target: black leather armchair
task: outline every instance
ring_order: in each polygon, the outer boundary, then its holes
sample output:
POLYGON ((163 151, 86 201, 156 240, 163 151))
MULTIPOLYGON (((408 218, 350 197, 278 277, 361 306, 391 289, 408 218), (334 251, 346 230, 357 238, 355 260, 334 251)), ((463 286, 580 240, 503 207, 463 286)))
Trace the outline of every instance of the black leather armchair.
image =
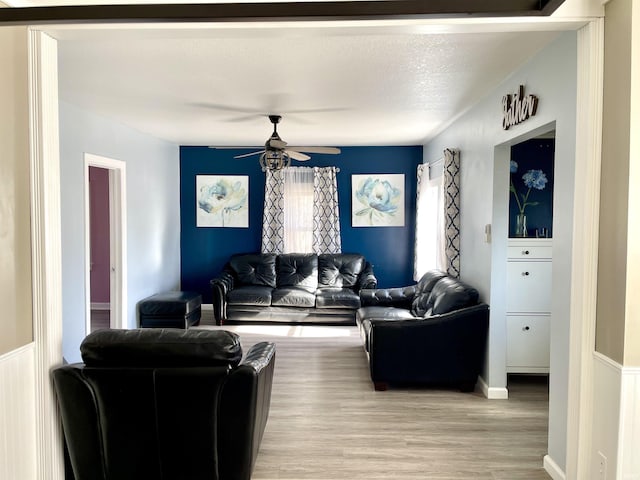
POLYGON ((439 271, 426 272, 418 284, 395 288, 362 290, 361 295, 362 307, 356 312, 356 320, 369 361, 371 378, 376 390, 386 390, 390 384, 423 384, 457 386, 463 391, 473 391, 484 361, 489 318, 489 306, 479 302, 477 290, 439 271))
POLYGON ((249 480, 268 418, 275 354, 275 344, 265 342, 254 345, 243 358, 238 336, 228 331, 145 329, 141 330, 103 330, 92 333, 83 342, 80 349, 85 363, 57 367, 52 373, 73 472, 75 480, 204 479, 249 480))

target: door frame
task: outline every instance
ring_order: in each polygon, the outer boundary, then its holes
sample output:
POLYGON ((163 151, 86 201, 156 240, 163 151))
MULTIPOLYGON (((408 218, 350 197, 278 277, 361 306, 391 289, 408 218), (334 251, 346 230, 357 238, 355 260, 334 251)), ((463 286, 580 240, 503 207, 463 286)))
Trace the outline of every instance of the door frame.
POLYGON ((91 282, 90 278, 91 262, 91 255, 89 173, 90 167, 106 168, 109 172, 109 218, 110 252, 110 328, 126 328, 127 319, 126 252, 126 162, 84 152, 84 178, 85 222, 84 226, 85 240, 85 305, 86 333, 91 333, 91 282))
MULTIPOLYGON (((36 384, 39 394, 36 401, 38 478, 62 479, 62 454, 58 415, 55 408, 55 400, 48 376, 50 369, 61 361, 62 327, 61 299, 60 194, 56 41, 36 28, 30 32, 31 83, 30 87, 32 136, 32 186, 34 262, 34 331, 36 384)), ((574 200, 574 229, 572 259, 573 263, 570 329, 572 338, 570 347, 567 448, 565 467, 554 465, 550 458, 544 457, 545 468, 555 478, 581 478, 582 472, 588 472, 591 434, 593 374, 592 358, 595 323, 594 293, 597 280, 597 239, 601 134, 603 43, 603 18, 590 18, 578 31, 578 71, 576 143, 576 158, 584 159, 586 168, 576 169, 574 200)), ((127 245, 122 241, 123 255, 127 245)))

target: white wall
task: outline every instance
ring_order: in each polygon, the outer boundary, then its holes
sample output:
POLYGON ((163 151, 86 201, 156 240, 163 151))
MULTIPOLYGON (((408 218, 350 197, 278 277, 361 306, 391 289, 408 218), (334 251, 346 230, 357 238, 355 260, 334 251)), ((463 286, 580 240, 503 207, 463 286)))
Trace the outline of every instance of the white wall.
POLYGON ((64 102, 60 102, 60 145, 62 234, 63 304, 63 350, 65 359, 70 362, 80 361, 78 346, 85 335, 85 264, 84 209, 84 153, 90 153, 126 162, 127 228, 127 266, 128 328, 137 327, 136 303, 141 299, 157 292, 179 288, 180 272, 180 211, 179 188, 179 150, 177 146, 144 134, 64 102))
POLYGON ((425 162, 439 157, 444 148, 455 147, 461 149, 461 275, 464 280, 478 288, 483 298, 491 304, 491 315, 488 362, 484 378, 490 388, 499 389, 506 387, 505 358, 506 321, 504 316, 506 281, 500 268, 492 275, 492 265, 506 263, 506 216, 493 218, 494 213, 507 212, 503 202, 508 202, 508 164, 493 165, 495 161, 506 162, 506 146, 522 140, 535 130, 544 130, 555 126, 556 138, 553 243, 553 290, 551 328, 551 363, 549 417, 549 456, 560 468, 565 469, 569 333, 569 313, 574 175, 575 163, 577 41, 575 32, 567 32, 514 73, 481 102, 424 147, 425 162), (536 116, 506 131, 502 129, 501 102, 503 95, 515 92, 520 84, 525 85, 525 94, 535 94, 540 98, 536 116), (493 222, 493 245, 483 242, 484 226, 493 222))

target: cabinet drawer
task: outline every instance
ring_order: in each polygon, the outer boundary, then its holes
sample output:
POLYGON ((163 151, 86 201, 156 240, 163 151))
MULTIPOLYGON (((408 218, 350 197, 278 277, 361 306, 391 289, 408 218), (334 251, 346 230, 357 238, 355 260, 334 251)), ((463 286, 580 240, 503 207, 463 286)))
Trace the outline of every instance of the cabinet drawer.
POLYGON ((551 259, 552 255, 552 246, 548 245, 543 246, 541 245, 510 245, 508 248, 508 259, 512 260, 543 259, 551 259))
POLYGON ((550 316, 507 316, 507 366, 509 372, 525 372, 537 369, 549 369, 550 337, 549 333, 550 323, 550 316))
POLYGON ((509 261, 507 265, 507 312, 536 312, 545 313, 551 311, 551 303, 552 263, 544 261, 527 262, 515 261, 509 261))

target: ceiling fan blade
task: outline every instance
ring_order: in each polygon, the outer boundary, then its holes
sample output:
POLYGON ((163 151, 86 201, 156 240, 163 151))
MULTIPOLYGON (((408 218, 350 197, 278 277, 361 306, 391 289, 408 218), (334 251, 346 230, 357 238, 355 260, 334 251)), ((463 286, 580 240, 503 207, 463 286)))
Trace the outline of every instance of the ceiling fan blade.
POLYGON ((234 156, 235 159, 238 159, 247 157, 264 153, 266 151, 262 150, 260 151, 258 151, 240 155, 234 156))
POLYGON ((311 157, 302 153, 298 152, 287 149, 286 148, 285 153, 291 157, 292 159, 300 161, 306 161, 310 159, 311 157))
POLYGON ((284 140, 270 138, 268 141, 269 146, 276 149, 283 149, 287 146, 287 142, 283 141, 284 140))
POLYGON ((337 154, 341 153, 341 149, 334 147, 313 147, 295 146, 286 147, 288 150, 292 150, 300 152, 314 153, 327 154, 337 154))
POLYGON ((243 150, 250 149, 263 148, 263 146, 253 145, 255 146, 245 146, 247 145, 241 146, 217 146, 213 145, 208 147, 208 148, 215 149, 236 149, 243 150))

